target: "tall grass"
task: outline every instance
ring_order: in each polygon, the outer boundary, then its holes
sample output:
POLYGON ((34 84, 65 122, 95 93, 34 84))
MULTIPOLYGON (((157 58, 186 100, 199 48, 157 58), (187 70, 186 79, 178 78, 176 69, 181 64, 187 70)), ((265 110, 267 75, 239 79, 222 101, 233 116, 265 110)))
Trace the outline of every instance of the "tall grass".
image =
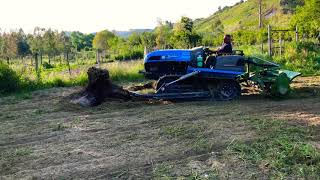
MULTIPOLYGON (((50 65, 46 64, 46 60, 44 58, 44 65, 40 67, 40 70, 37 74, 32 65, 26 61, 16 60, 11 61, 10 67, 3 63, 0 66, 0 93, 9 93, 17 91, 33 90, 37 89, 54 87, 81 86, 85 85, 88 81, 86 72, 89 67, 96 66, 94 59, 81 60, 81 58, 70 63, 70 73, 69 68, 65 63, 58 61, 50 65)), ((271 60, 281 64, 284 69, 301 72, 304 75, 320 75, 320 51, 317 44, 310 42, 303 42, 299 43, 286 43, 284 48, 285 52, 281 56, 277 54, 271 58, 270 58, 266 52, 262 53, 259 46, 241 46, 235 48, 244 50, 245 54, 249 56, 256 56, 271 60)), ((117 61, 109 63, 103 63, 99 67, 108 69, 110 74, 111 80, 116 81, 135 81, 143 79, 143 75, 139 74, 139 70, 143 69, 143 60, 138 60, 134 61, 117 61)))
POLYGON ((102 67, 108 69, 110 74, 111 79, 114 81, 134 81, 138 80, 143 79, 143 75, 138 72, 141 70, 143 70, 143 61, 139 60, 140 61, 132 61, 122 62, 116 61, 118 62, 109 63, 102 65, 102 67))
MULTIPOLYGON (((316 75, 320 75, 320 49, 316 43, 310 42, 301 42, 297 43, 293 42, 294 43, 286 43, 284 47, 284 51, 281 56, 279 53, 275 53, 273 57, 269 57, 267 52, 261 53, 260 45, 252 46, 240 46, 236 49, 242 49, 246 55, 251 56, 256 56, 264 59, 271 60, 282 65, 282 68, 285 69, 301 72, 305 76, 316 75)), ((264 45, 265 49, 267 48, 267 45, 264 45)))
POLYGON ((40 67, 40 69, 37 74, 35 70, 32 66, 24 65, 21 63, 14 63, 9 66, 2 63, 0 70, 0 75, 10 71, 11 76, 5 75, 8 78, 15 77, 15 80, 8 80, 4 78, 0 79, 0 94, 6 94, 19 91, 30 91, 40 89, 55 87, 83 86, 88 83, 87 71, 90 66, 95 66, 109 70, 111 80, 116 81, 138 81, 143 79, 143 75, 139 74, 139 70, 143 69, 143 60, 137 60, 135 61, 118 61, 110 63, 104 63, 99 66, 92 63, 82 63, 79 61, 70 65, 70 72, 68 66, 60 64, 54 64, 48 68, 44 67, 40 67), (6 82, 11 82, 10 86, 7 85, 6 82), (11 88, 5 88, 3 87, 13 87, 11 88))

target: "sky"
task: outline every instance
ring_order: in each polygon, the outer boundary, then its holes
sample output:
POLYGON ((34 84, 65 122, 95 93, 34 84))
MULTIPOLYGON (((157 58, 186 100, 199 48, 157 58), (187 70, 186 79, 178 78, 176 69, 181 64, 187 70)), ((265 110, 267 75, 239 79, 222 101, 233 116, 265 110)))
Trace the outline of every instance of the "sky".
POLYGON ((28 32, 32 32, 32 29, 37 26, 47 28, 69 31, 80 31, 86 33, 91 33, 106 29, 111 30, 122 30, 137 29, 154 28, 157 24, 158 20, 168 20, 174 22, 178 21, 183 16, 187 16, 193 19, 207 17, 217 11, 219 6, 223 7, 228 5, 232 5, 241 0, 0 0, 0 27, 2 31, 14 30, 21 28, 28 32))

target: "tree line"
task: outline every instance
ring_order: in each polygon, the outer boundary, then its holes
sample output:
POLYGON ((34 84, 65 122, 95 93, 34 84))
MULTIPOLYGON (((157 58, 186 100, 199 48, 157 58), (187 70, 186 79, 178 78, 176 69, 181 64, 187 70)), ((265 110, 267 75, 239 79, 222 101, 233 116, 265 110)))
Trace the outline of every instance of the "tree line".
POLYGON ((44 55, 48 59, 48 63, 51 64, 52 60, 57 58, 72 59, 78 52, 96 52, 97 63, 104 61, 112 55, 114 59, 118 60, 127 59, 139 59, 143 57, 144 47, 150 50, 155 49, 178 48, 191 48, 202 44, 202 36, 194 31, 194 25, 192 19, 183 16, 180 21, 176 23, 172 23, 168 21, 163 22, 159 20, 159 25, 151 32, 133 33, 127 38, 125 38, 118 36, 113 32, 106 30, 101 31, 96 33, 86 34, 79 32, 68 32, 42 28, 38 27, 34 28, 33 32, 26 34, 21 28, 17 31, 4 32, 0 33, 0 58, 7 61, 9 64, 11 59, 23 59, 28 56, 42 64, 44 55))
POLYGON ((122 38, 118 36, 107 30, 102 31, 97 33, 93 41, 93 48, 97 51, 98 59, 108 57, 108 54, 116 54, 114 58, 117 60, 126 59, 138 59, 143 57, 144 48, 151 50, 157 49, 186 48, 190 48, 201 45, 202 43, 200 34, 196 33, 194 29, 194 24, 193 20, 187 17, 182 17, 180 21, 176 23, 174 23, 167 21, 158 21, 158 26, 151 32, 147 32, 139 33, 135 32, 131 34, 128 38, 122 38))
POLYGON ((80 32, 66 32, 64 31, 60 32, 56 30, 35 27, 32 33, 26 34, 21 28, 17 31, 6 32, 0 33, 0 58, 5 60, 9 63, 11 59, 23 59, 27 56, 33 56, 34 59, 38 59, 42 61, 43 56, 47 56, 49 60, 49 65, 51 62, 51 60, 58 56, 64 55, 65 59, 69 54, 83 50, 87 51, 92 50, 92 42, 95 34, 84 34, 80 32))
MULTIPOLYGON (((79 52, 94 52, 98 63, 107 59, 123 60, 124 59, 139 59, 143 57, 144 48, 151 50, 157 49, 186 48, 190 48, 202 45, 207 46, 218 46, 221 44, 225 30, 222 21, 218 18, 212 23, 210 29, 204 32, 197 32, 194 27, 194 21, 187 17, 182 17, 178 22, 174 23, 167 21, 159 21, 157 27, 151 32, 133 33, 127 38, 118 37, 113 31, 104 30, 97 33, 86 34, 79 32, 68 32, 36 27, 32 33, 27 34, 21 29, 17 31, 5 32, 0 33, 0 58, 5 60, 9 63, 11 59, 23 59, 27 56, 32 56, 34 60, 39 61, 42 65, 42 59, 45 55, 49 60, 49 65, 52 59, 60 58, 71 59, 79 52)), ((320 7, 320 0, 301 0, 297 1, 291 0, 280 0, 284 8, 284 11, 294 13, 291 19, 290 26, 294 28, 297 24, 300 31, 311 37, 318 37, 320 30, 320 11, 318 7, 320 7)), ((238 30, 231 33, 235 42, 239 45, 251 45, 267 41, 267 30, 248 29, 240 24, 238 30)), ((289 34, 284 34, 282 38, 290 40, 293 37, 289 34)))

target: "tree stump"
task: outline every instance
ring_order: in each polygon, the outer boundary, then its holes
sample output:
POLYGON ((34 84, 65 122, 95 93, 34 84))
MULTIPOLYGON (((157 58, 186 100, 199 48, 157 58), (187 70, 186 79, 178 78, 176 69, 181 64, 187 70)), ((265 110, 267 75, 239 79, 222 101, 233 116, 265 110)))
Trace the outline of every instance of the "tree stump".
POLYGON ((114 84, 113 84, 109 78, 109 74, 108 70, 93 67, 89 68, 87 73, 88 75, 88 80, 89 80, 88 84, 81 94, 81 97, 74 100, 73 99, 73 103, 76 103, 86 107, 91 106, 95 106, 99 105, 105 101, 109 98, 113 99, 130 100, 131 98, 129 91, 126 90, 121 87, 114 84))

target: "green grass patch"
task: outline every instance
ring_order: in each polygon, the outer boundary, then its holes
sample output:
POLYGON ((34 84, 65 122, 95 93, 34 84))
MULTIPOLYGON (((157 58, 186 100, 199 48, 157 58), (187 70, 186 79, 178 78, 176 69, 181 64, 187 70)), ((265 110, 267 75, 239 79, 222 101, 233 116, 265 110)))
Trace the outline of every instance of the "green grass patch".
POLYGON ((19 163, 23 157, 29 156, 33 151, 29 148, 20 148, 18 149, 13 149, 2 151, 0 151, 0 174, 6 174, 11 172, 16 163, 19 163))
POLYGON ((173 178, 170 174, 172 169, 173 169, 173 166, 171 165, 167 165, 163 163, 161 164, 159 164, 154 167, 152 173, 152 178, 154 179, 158 179, 169 180, 173 178))
POLYGON ((170 138, 188 139, 191 139, 196 138, 200 136, 203 136, 201 132, 202 132, 203 129, 204 128, 198 125, 195 125, 191 124, 187 125, 181 124, 182 125, 178 125, 165 127, 162 129, 162 134, 167 136, 170 138))
POLYGON ((320 154, 319 150, 309 143, 313 134, 313 127, 302 127, 298 125, 291 125, 282 121, 271 120, 251 119, 247 121, 251 124, 258 134, 257 138, 251 142, 245 142, 247 143, 239 142, 233 143, 231 149, 243 159, 246 159, 258 165, 270 170, 270 176, 273 178, 291 178, 295 177, 306 178, 317 178, 320 174, 320 154))
POLYGON ((185 141, 187 144, 187 152, 191 153, 192 154, 203 154, 208 153, 212 149, 212 145, 208 139, 206 133, 205 127, 200 125, 194 124, 181 124, 179 125, 175 125, 162 128, 160 134, 170 138, 179 139, 177 140, 185 141))
POLYGON ((56 124, 51 124, 50 127, 51 130, 52 128, 52 131, 63 131, 68 128, 68 126, 62 123, 54 123, 56 124))
POLYGON ((17 93, 13 96, 17 99, 15 100, 23 100, 32 99, 32 94, 29 92, 19 92, 21 93, 17 93))
POLYGON ((199 137, 190 142, 191 152, 191 153, 198 154, 205 154, 210 152, 212 148, 212 145, 207 138, 203 136, 204 137, 199 137))
POLYGON ((28 148, 22 148, 18 149, 14 149, 9 151, 2 151, 0 154, 1 159, 10 159, 18 157, 30 155, 32 152, 32 150, 28 148))

